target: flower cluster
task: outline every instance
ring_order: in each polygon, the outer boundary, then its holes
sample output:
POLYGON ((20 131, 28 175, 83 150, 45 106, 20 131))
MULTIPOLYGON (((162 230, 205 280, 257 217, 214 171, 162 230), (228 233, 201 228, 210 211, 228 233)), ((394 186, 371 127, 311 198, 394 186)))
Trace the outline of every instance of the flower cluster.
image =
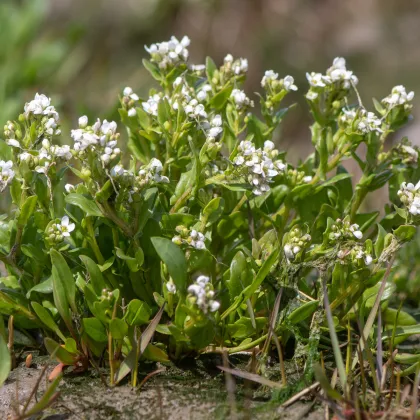
POLYGON ((413 100, 414 96, 414 92, 412 91, 408 93, 403 85, 398 85, 393 88, 390 95, 382 99, 382 103, 387 106, 388 109, 391 109, 397 106, 402 105, 408 107, 410 110, 412 107, 412 105, 408 103, 413 100))
POLYGON ((241 58, 234 60, 233 55, 229 54, 225 56, 224 61, 223 69, 226 74, 232 74, 236 76, 239 76, 247 73, 248 69, 248 60, 245 58, 241 58))
POLYGON ((300 227, 296 226, 288 233, 287 237, 287 241, 283 248, 284 253, 287 260, 294 260, 298 254, 302 252, 306 248, 308 247, 310 243, 312 238, 308 233, 304 233, 300 227))
POLYGON ((165 70, 186 62, 189 56, 189 52, 187 48, 190 44, 190 39, 186 36, 183 37, 180 42, 175 36, 172 36, 170 40, 164 42, 153 44, 149 47, 145 47, 146 51, 151 55, 151 60, 158 64, 159 68, 165 70))
POLYGON ((69 216, 64 216, 59 223, 52 224, 46 231, 45 239, 51 244, 58 244, 62 242, 66 237, 70 237, 70 233, 75 230, 75 223, 70 223, 69 216))
POLYGON ((381 128, 382 120, 377 117, 373 112, 369 112, 362 108, 359 113, 360 120, 357 125, 357 129, 363 134, 367 134, 371 132, 382 133, 383 131, 381 128))
POLYGON ((286 76, 282 79, 278 80, 278 73, 276 73, 272 70, 267 70, 264 75, 261 81, 261 86, 266 89, 270 89, 273 91, 277 91, 283 88, 288 92, 293 91, 297 91, 298 89, 294 82, 294 78, 289 75, 286 76))
POLYGON ((151 96, 150 96, 148 100, 142 103, 142 108, 143 106, 144 111, 151 115, 156 116, 158 115, 158 105, 161 99, 160 95, 159 94, 155 94, 151 96))
POLYGON ((12 168, 13 166, 13 161, 8 161, 6 162, 2 160, 0 162, 0 192, 4 191, 7 186, 11 183, 15 175, 15 173, 12 168))
MULTIPOLYGON (((149 164, 145 165, 141 167, 136 178, 136 185, 143 187, 152 183, 169 183, 168 177, 161 175, 163 168, 162 162, 156 158, 152 158, 149 164)), ((120 169, 118 174, 123 175, 122 174, 120 169)))
POLYGON ((360 262, 364 262, 365 265, 368 266, 374 261, 370 253, 361 246, 356 244, 351 250, 338 250, 337 257, 342 265, 346 264, 346 260, 348 259, 354 263, 360 264, 360 262))
POLYGON ((209 277, 202 275, 200 275, 193 284, 188 287, 188 291, 190 300, 193 304, 197 305, 202 312, 206 314, 209 312, 216 312, 220 307, 220 302, 213 300, 215 294, 212 286, 209 277))
POLYGON ((354 239, 355 238, 361 240, 364 234, 359 230, 360 228, 358 224, 351 224, 347 216, 344 220, 338 219, 335 222, 331 227, 331 230, 329 234, 329 238, 330 242, 334 243, 338 241, 354 239))
POLYGON ((346 90, 350 89, 352 85, 358 85, 358 79, 351 71, 346 69, 346 62, 344 58, 340 57, 336 57, 333 61, 332 67, 328 68, 325 75, 316 72, 306 73, 306 76, 310 86, 310 89, 306 95, 306 98, 311 101, 314 101, 323 90, 328 87, 332 89, 342 89, 346 90))
POLYGON ((239 110, 248 108, 254 106, 254 102, 248 98, 243 90, 237 89, 233 89, 232 93, 231 94, 231 99, 232 97, 234 103, 239 110))
POLYGON ((33 117, 44 116, 51 117, 56 123, 59 119, 59 115, 54 106, 51 105, 51 99, 46 96, 47 95, 37 93, 34 99, 28 103, 25 104, 24 109, 24 114, 27 119, 33 117))
POLYGON ((420 215, 420 181, 416 184, 403 182, 400 187, 397 194, 400 198, 401 202, 408 208, 409 213, 415 216, 420 215))
POLYGON ((133 117, 137 115, 136 109, 136 105, 139 100, 139 99, 138 95, 134 93, 132 88, 130 87, 126 87, 123 91, 122 103, 125 108, 126 108, 128 112, 128 116, 133 117))
POLYGON ((201 250, 206 249, 205 242, 205 238, 204 234, 200 232, 195 229, 190 230, 184 226, 180 225, 175 229, 178 234, 172 238, 172 242, 178 245, 184 244, 192 247, 196 249, 201 250))
POLYGON ((250 141, 241 141, 238 147, 238 152, 233 162, 238 167, 247 175, 248 182, 253 186, 253 193, 256 195, 260 195, 270 190, 269 184, 273 178, 286 169, 286 165, 280 160, 272 161, 277 157, 278 152, 274 147, 274 143, 268 140, 264 142, 264 149, 256 149, 254 144, 250 141))
POLYGON ((101 161, 106 166, 114 159, 120 155, 121 151, 117 146, 117 141, 119 137, 119 133, 116 132, 117 126, 116 121, 109 122, 106 120, 101 121, 98 117, 97 121, 92 126, 88 126, 88 119, 85 115, 79 118, 79 128, 71 131, 71 136, 74 141, 74 149, 79 157, 83 157, 86 150, 96 151, 100 156, 101 161))

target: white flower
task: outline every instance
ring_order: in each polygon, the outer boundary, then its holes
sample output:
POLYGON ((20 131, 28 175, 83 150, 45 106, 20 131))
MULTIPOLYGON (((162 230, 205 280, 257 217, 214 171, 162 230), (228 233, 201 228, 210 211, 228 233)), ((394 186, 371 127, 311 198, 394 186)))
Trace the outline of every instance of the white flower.
POLYGON ((232 67, 235 74, 238 75, 246 73, 248 70, 248 60, 244 58, 241 58, 233 64, 233 67, 232 67))
POLYGON ((224 59, 224 63, 226 64, 228 63, 232 63, 233 61, 233 56, 231 54, 227 54, 224 59))
POLYGON ((166 283, 166 287, 169 293, 175 294, 176 292, 176 285, 171 281, 170 281, 166 283))
POLYGON ((366 134, 372 132, 382 133, 384 131, 380 128, 383 122, 372 112, 367 112, 366 110, 362 109, 360 112, 360 118, 361 118, 357 126, 358 129, 361 133, 366 134))
POLYGON ((292 247, 290 244, 286 244, 284 247, 284 253, 287 259, 290 260, 295 258, 295 256, 293 252, 292 247))
POLYGON ((214 291, 208 276, 200 275, 193 284, 189 286, 187 290, 192 300, 204 313, 217 311, 220 307, 220 303, 214 300, 213 299, 214 295, 214 291))
POLYGON ((330 83, 330 79, 320 73, 310 72, 312 73, 306 73, 306 77, 311 87, 324 87, 328 84, 330 83))
POLYGON ((313 101, 318 97, 318 93, 310 90, 310 91, 307 92, 306 97, 309 101, 313 101))
POLYGON ((403 105, 413 100, 414 96, 414 92, 412 91, 408 93, 406 91, 405 87, 402 85, 398 85, 393 88, 390 95, 382 99, 382 103, 387 104, 389 109, 399 105, 403 105))
POLYGON ((350 231, 354 236, 355 237, 360 240, 363 236, 363 234, 359 229, 359 225, 357 224, 352 224, 349 229, 350 231))
POLYGON ((296 85, 294 83, 294 79, 292 76, 288 75, 283 79, 283 85, 286 91, 297 91, 298 89, 296 85))
POLYGON ((169 41, 153 44, 149 47, 145 46, 146 51, 151 55, 152 61, 155 61, 161 69, 166 69, 177 65, 188 60, 189 53, 187 48, 190 44, 190 40, 186 35, 180 41, 175 37, 173 35, 169 41))
POLYGON ((25 104, 24 108, 25 116, 28 118, 31 114, 36 116, 37 115, 45 115, 53 117, 55 121, 58 121, 59 117, 58 113, 52 105, 50 104, 51 100, 43 94, 39 94, 37 93, 34 99, 28 103, 25 104))
POLYGON ((59 224, 56 224, 57 229, 61 232, 62 236, 67 237, 69 237, 71 232, 75 229, 75 224, 73 223, 69 223, 69 218, 68 216, 64 216, 59 224))
POLYGON ((309 175, 308 176, 304 176, 303 178, 303 182, 306 183, 307 183, 311 182, 313 177, 309 175))
POLYGON ((64 187, 66 192, 69 193, 73 192, 75 190, 75 186, 71 184, 66 184, 64 187))
POLYGON ((115 178, 124 175, 125 171, 123 167, 121 165, 117 165, 113 167, 110 172, 111 177, 115 178))
POLYGON ((187 242, 194 248, 201 250, 206 249, 205 242, 205 237, 202 233, 197 231, 193 229, 192 231, 191 229, 190 235, 187 242))
POLYGON ((27 162, 31 160, 32 159, 32 155, 31 154, 27 152, 22 152, 24 153, 19 154, 19 156, 18 156, 20 161, 25 161, 27 162))
POLYGON ((402 145, 402 148, 405 152, 411 156, 414 161, 417 161, 418 159, 418 153, 413 147, 406 145, 402 145))
POLYGON ((12 168, 14 163, 10 160, 6 162, 2 160, 0 162, 0 192, 4 191, 4 190, 7 186, 7 185, 11 183, 15 175, 15 173, 12 168))
POLYGON ((52 146, 51 149, 51 153, 57 157, 67 161, 71 159, 72 158, 72 154, 70 150, 70 146, 66 145, 62 146, 52 146))
POLYGON ((341 57, 338 57, 333 60, 333 64, 327 71, 327 77, 329 77, 332 82, 341 82, 344 89, 349 89, 353 83, 355 86, 358 82, 358 78, 353 74, 353 72, 346 69, 346 63, 345 59, 341 57))
POLYGON ((18 140, 14 139, 7 139, 6 142, 7 145, 18 148, 21 148, 20 143, 18 140))
POLYGON ((270 84, 270 83, 278 78, 278 73, 276 73, 272 70, 267 70, 264 75, 261 81, 261 86, 264 87, 268 84, 270 84))
POLYGON ((130 108, 128 111, 128 116, 131 117, 135 117, 137 114, 137 112, 135 108, 130 108))
POLYGON ((159 95, 157 94, 152 95, 154 96, 150 96, 147 102, 143 102, 142 105, 144 111, 152 115, 157 116, 158 110, 158 105, 161 99, 159 95))

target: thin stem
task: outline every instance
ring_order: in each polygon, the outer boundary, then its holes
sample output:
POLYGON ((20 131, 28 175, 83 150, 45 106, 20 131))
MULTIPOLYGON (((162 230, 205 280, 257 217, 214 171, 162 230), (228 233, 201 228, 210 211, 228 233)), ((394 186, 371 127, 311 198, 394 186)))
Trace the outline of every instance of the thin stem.
POLYGON ((178 199, 174 205, 171 209, 169 213, 172 214, 177 212, 185 203, 187 201, 190 194, 192 190, 192 187, 189 187, 178 199))
POLYGON ((105 260, 101 252, 97 243, 91 217, 86 217, 85 220, 86 226, 88 233, 88 239, 92 249, 99 264, 104 264, 105 260))

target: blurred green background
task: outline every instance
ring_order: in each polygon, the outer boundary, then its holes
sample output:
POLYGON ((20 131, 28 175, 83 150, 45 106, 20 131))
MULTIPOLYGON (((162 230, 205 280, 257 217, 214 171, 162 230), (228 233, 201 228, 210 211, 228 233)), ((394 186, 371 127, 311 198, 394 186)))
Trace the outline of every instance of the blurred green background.
MULTIPOLYGON (((249 95, 258 90, 263 71, 271 68, 283 75, 292 74, 302 92, 307 90, 305 71, 325 71, 335 56, 344 56, 360 80, 359 89, 367 107, 372 108, 369 97, 383 98, 395 84, 403 84, 410 90, 416 91, 419 84, 420 58, 420 1, 414 0, 132 0, 0 0, 0 121, 5 121, 16 116, 37 90, 51 96, 60 112, 63 125, 63 132, 76 124, 78 115, 86 113, 90 116, 116 117, 117 95, 125 85, 131 86, 144 97, 153 82, 141 65, 142 58, 146 56, 144 45, 168 39, 173 34, 180 37, 185 34, 191 38, 191 62, 203 63, 206 55, 211 55, 219 64, 227 53, 248 58, 250 65, 246 89, 249 95)), ((298 99, 298 108, 288 116, 280 134, 281 148, 289 150, 292 160, 304 155, 310 150, 308 125, 310 121, 304 101, 298 99)), ((409 127, 398 138, 405 134, 416 144, 420 127, 415 118, 409 127)), ((415 106, 414 116, 420 112, 415 106)))

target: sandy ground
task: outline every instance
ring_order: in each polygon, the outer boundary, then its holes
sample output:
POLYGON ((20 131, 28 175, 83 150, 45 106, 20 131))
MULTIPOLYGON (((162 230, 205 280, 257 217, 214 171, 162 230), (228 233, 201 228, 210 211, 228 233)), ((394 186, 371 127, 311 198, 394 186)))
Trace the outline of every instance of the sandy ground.
MULTIPOLYGON (((215 369, 204 369, 201 365, 189 369, 172 367, 148 380, 140 390, 133 390, 127 383, 114 388, 106 388, 94 370, 82 375, 66 374, 59 387, 60 397, 54 405, 44 413, 43 419, 54 420, 66 419, 73 420, 118 419, 126 420, 137 419, 193 420, 210 419, 282 419, 295 420, 306 418, 313 420, 323 419, 323 408, 310 402, 299 402, 286 409, 268 402, 268 394, 252 391, 248 398, 243 388, 239 385, 236 390, 233 415, 226 390, 223 376, 215 369)), ((46 358, 36 358, 30 369, 22 363, 11 374, 8 380, 0 390, 0 419, 13 418, 13 408, 18 400, 21 405, 28 398, 40 374, 42 367, 46 363, 46 358)), ((39 395, 45 390, 46 381, 42 380, 39 395)))

